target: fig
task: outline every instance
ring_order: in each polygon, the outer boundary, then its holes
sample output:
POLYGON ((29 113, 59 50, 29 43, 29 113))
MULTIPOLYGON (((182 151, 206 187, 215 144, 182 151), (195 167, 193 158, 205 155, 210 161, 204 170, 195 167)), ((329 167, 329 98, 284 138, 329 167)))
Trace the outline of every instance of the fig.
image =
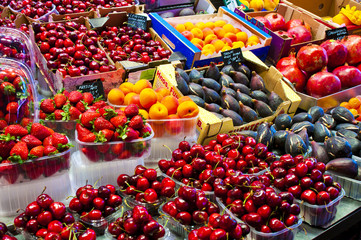
POLYGON ((252 108, 254 107, 254 105, 252 101, 252 98, 246 94, 243 93, 238 90, 236 93, 236 99, 241 102, 245 105, 252 108))
POLYGON ((340 158, 347 157, 345 158, 351 157, 352 153, 351 145, 350 144, 345 138, 337 136, 332 136, 334 137, 328 138, 324 141, 325 149, 327 152, 330 159, 340 158))
POLYGON ((221 102, 221 98, 219 94, 215 91, 212 89, 208 88, 204 86, 201 88, 203 88, 205 96, 205 98, 204 98, 207 103, 215 103, 220 104, 221 102))
POLYGON ((312 135, 314 131, 314 126, 311 122, 307 121, 302 121, 304 122, 300 122, 293 124, 290 130, 294 132, 294 133, 298 133, 299 132, 303 129, 305 128, 307 129, 307 133, 310 135, 312 135))
POLYGON ((252 75, 250 83, 250 87, 252 91, 258 90, 265 91, 265 84, 263 78, 254 71, 252 71, 252 75))
POLYGON ((256 141, 257 143, 261 143, 267 146, 267 147, 271 147, 273 144, 273 136, 272 132, 269 127, 269 124, 267 123, 263 123, 258 127, 257 132, 257 136, 256 141))
POLYGON ((191 82, 198 83, 198 84, 200 83, 200 79, 203 77, 201 73, 197 70, 196 69, 192 69, 189 74, 189 78, 191 82))
POLYGON ((204 86, 208 88, 210 88, 218 92, 220 91, 222 87, 221 86, 217 81, 211 78, 201 78, 200 81, 202 82, 202 86, 204 86))
POLYGON ((299 113, 295 115, 294 116, 292 119, 292 124, 304 121, 308 121, 311 122, 312 118, 309 114, 305 112, 300 112, 302 113, 299 113))
POLYGON ((361 141, 356 138, 350 137, 344 137, 351 146, 351 149, 352 153, 358 154, 360 152, 361 148, 361 141))
POLYGON ((324 116, 324 111, 321 107, 317 106, 314 106, 310 108, 307 113, 311 116, 311 122, 314 123, 320 118, 323 116, 324 116))
POLYGON ((332 117, 339 123, 352 123, 356 124, 357 122, 354 116, 347 108, 339 106, 335 108, 334 108, 332 112, 332 117))
POLYGON ((183 95, 188 95, 189 91, 189 88, 187 83, 186 80, 184 80, 178 72, 175 72, 177 87, 183 95))
POLYGON ((307 133, 307 129, 305 128, 301 130, 298 134, 302 139, 306 145, 307 149, 309 146, 309 137, 307 133))
POLYGON ((345 129, 341 129, 337 131, 336 134, 338 136, 346 138, 357 138, 358 134, 356 132, 345 129))
POLYGON ((318 120, 321 124, 325 125, 328 129, 332 129, 335 128, 336 124, 337 124, 334 118, 329 114, 324 114, 324 116, 323 116, 318 120))
POLYGON ((175 67, 175 71, 179 73, 182 78, 189 84, 190 80, 189 75, 182 69, 177 67, 176 69, 175 67))
POLYGON ((268 104, 268 97, 263 91, 255 90, 256 91, 252 91, 250 95, 253 98, 263 102, 267 104, 268 104))
POLYGON ((238 91, 239 89, 239 91, 248 95, 250 95, 250 90, 246 85, 238 83, 231 83, 230 86, 231 87, 236 91, 238 91))
POLYGON ((305 154, 307 152, 307 148, 306 145, 302 139, 299 135, 292 132, 290 132, 287 137, 286 139, 285 146, 285 151, 286 153, 291 155, 294 156, 305 154))
POLYGON ((204 108, 205 107, 205 103, 204 99, 201 98, 195 95, 188 95, 188 97, 190 97, 194 103, 195 103, 200 107, 204 108))
POLYGON ((232 65, 226 65, 222 68, 221 72, 226 73, 224 74, 230 75, 231 70, 232 71, 236 71, 235 70, 232 65))
POLYGON ((201 86, 198 84, 191 82, 189 85, 189 94, 198 96, 199 97, 204 99, 204 92, 202 86, 201 86))
POLYGON ((204 108, 209 111, 216 113, 220 113, 221 108, 218 104, 214 103, 205 103, 205 104, 204 108))
POLYGON ((231 70, 230 75, 235 83, 239 83, 243 84, 247 86, 249 86, 250 83, 249 80, 245 74, 241 72, 237 71, 232 71, 231 70))
POLYGON ((322 162, 326 164, 328 161, 329 163, 329 158, 327 153, 324 147, 317 143, 318 142, 312 141, 311 142, 312 154, 311 156, 317 159, 318 162, 322 162))
POLYGON ((224 91, 222 92, 222 96, 221 107, 224 109, 229 109, 234 111, 238 113, 240 112, 240 106, 237 100, 230 95, 224 91))
POLYGON ((221 73, 221 78, 220 76, 219 83, 223 86, 230 87, 230 84, 235 82, 233 80, 230 76, 223 73, 221 73))
POLYGON ((256 139, 257 135, 257 132, 255 131, 247 130, 243 130, 239 132, 237 132, 241 135, 245 135, 243 136, 251 137, 255 139, 256 139))
POLYGON ((277 116, 275 120, 276 129, 279 130, 286 130, 286 129, 291 127, 292 125, 292 118, 287 114, 281 114, 277 116))
POLYGON ((215 64, 214 62, 211 62, 209 67, 206 71, 204 76, 208 78, 212 78, 216 80, 217 82, 220 79, 221 75, 219 69, 215 64))
POLYGON ((276 93, 273 91, 271 91, 270 96, 269 94, 268 99, 269 105, 273 111, 276 111, 278 107, 283 101, 281 97, 276 93))
POLYGON ((335 130, 338 131, 342 129, 344 129, 355 132, 356 133, 358 133, 359 129, 360 129, 359 126, 349 123, 342 123, 337 125, 336 124, 335 130))
POLYGON ((327 137, 331 137, 331 131, 325 126, 319 122, 316 122, 314 125, 313 140, 317 142, 324 142, 325 138, 327 137))
POLYGON ((221 111, 222 115, 226 117, 230 117, 233 121, 233 125, 236 126, 241 126, 243 124, 243 120, 241 116, 237 113, 231 110, 225 109, 221 109, 221 111))
POLYGON ((221 90, 221 92, 225 91, 225 92, 235 98, 236 98, 236 91, 233 90, 233 89, 223 86, 221 90))
POLYGON ((356 177, 358 174, 358 165, 356 161, 350 158, 336 158, 336 159, 329 161, 326 165, 326 170, 332 172, 334 172, 343 176, 345 176, 351 178, 356 178, 356 177))
POLYGON ((275 133, 274 132, 273 139, 273 147, 277 149, 284 149, 285 144, 288 134, 289 134, 288 131, 282 130, 280 130, 275 133))
POLYGON ((240 110, 239 112, 242 118, 243 118, 245 122, 250 122, 254 121, 258 119, 258 116, 256 112, 251 108, 250 107, 243 104, 241 103, 243 102, 239 101, 240 110))
POLYGON ((247 76, 248 79, 251 79, 252 76, 251 71, 246 65, 243 64, 239 66, 237 70, 238 71, 239 71, 243 73, 247 76))
POLYGON ((265 103, 261 101, 254 99, 252 99, 252 101, 254 104, 255 109, 259 115, 259 116, 263 118, 266 117, 271 116, 273 113, 272 109, 265 103))

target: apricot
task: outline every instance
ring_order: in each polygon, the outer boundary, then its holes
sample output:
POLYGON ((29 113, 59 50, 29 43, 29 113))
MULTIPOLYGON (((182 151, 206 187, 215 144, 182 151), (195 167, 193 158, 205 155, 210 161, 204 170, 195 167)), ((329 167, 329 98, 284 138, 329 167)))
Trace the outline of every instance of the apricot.
POLYGON ((143 107, 147 109, 150 108, 153 104, 157 103, 158 99, 157 93, 152 89, 151 88, 147 88, 142 90, 139 96, 140 98, 140 103, 143 107))
POLYGON ((182 96, 184 97, 180 97, 178 100, 179 105, 180 104, 186 101, 192 101, 192 99, 188 96, 182 96))
POLYGON ((157 101, 160 102, 161 102, 161 101, 163 98, 162 94, 156 92, 157 97, 157 101))
POLYGON ((197 116, 199 112, 199 109, 197 105, 192 101, 185 101, 179 105, 177 109, 177 113, 180 118, 189 118, 197 116))
POLYGON ((152 84, 147 80, 142 79, 138 81, 134 84, 133 91, 138 94, 144 89, 147 88, 152 88, 152 84))
POLYGON ((128 105, 132 104, 136 104, 139 108, 143 108, 143 107, 140 102, 140 95, 138 94, 136 94, 132 96, 131 97, 129 101, 129 104, 128 105))
POLYGON ((168 109, 163 104, 159 103, 156 103, 150 107, 149 111, 149 115, 150 119, 164 119, 168 117, 168 109))
POLYGON ((238 42, 233 42, 233 44, 232 48, 242 48, 246 45, 241 41, 236 41, 238 42))
POLYGON ((251 41, 252 42, 248 41, 247 44, 247 46, 253 46, 259 44, 257 42, 251 41))
POLYGON ((221 27, 215 27, 213 30, 215 35, 220 39, 223 38, 226 33, 226 31, 221 27))
POLYGON ((131 98, 135 95, 139 95, 133 92, 130 93, 128 93, 124 98, 124 105, 129 105, 130 103, 131 98))
POLYGON ((260 39, 255 35, 253 35, 248 38, 248 42, 253 42, 260 43, 260 39))
POLYGON ((205 22, 205 27, 212 29, 216 26, 215 25, 214 22, 207 22, 206 24, 205 22))
POLYGON ((177 24, 175 28, 176 28, 177 31, 181 33, 182 32, 186 30, 186 27, 182 24, 177 24))
POLYGON ((204 39, 203 38, 203 33, 201 29, 197 28, 193 28, 191 31, 192 35, 193 33, 194 38, 204 39))
POLYGON ((217 27, 222 27, 228 23, 224 20, 216 20, 218 21, 214 22, 216 28, 217 27))
POLYGON ((196 43, 195 45, 194 43, 195 47, 196 47, 200 50, 204 49, 203 48, 200 44, 196 43))
POLYGON ((139 114, 145 119, 149 119, 149 115, 147 111, 143 109, 139 109, 139 114))
POLYGON ((130 82, 126 82, 122 83, 119 87, 120 91, 121 89, 124 94, 125 95, 131 92, 133 92, 134 84, 130 82))
POLYGON ((215 47, 215 51, 218 52, 225 46, 225 43, 222 41, 218 39, 216 40, 214 40, 210 43, 215 47))
POLYGON ((193 33, 187 30, 188 31, 183 31, 181 34, 190 41, 194 38, 194 37, 193 33))
POLYGON ((227 38, 229 38, 232 42, 236 42, 237 41, 237 37, 235 33, 227 32, 229 33, 226 33, 224 37, 227 38))
POLYGON ((111 104, 118 105, 122 105, 124 102, 124 97, 125 97, 123 92, 119 89, 118 88, 114 88, 113 90, 112 88, 108 94, 108 100, 111 104))
POLYGON ((190 22, 186 22, 185 24, 184 22, 184 25, 186 29, 186 30, 190 31, 194 28, 194 24, 190 22))
POLYGON ((161 87, 155 90, 158 94, 159 93, 164 97, 170 95, 170 91, 165 87, 161 87))
POLYGON ((228 45, 225 45, 221 50, 221 52, 230 50, 233 48, 228 45))
POLYGON ((168 96, 164 97, 161 101, 161 103, 167 108, 168 112, 169 115, 174 114, 178 111, 177 110, 179 104, 177 98, 176 98, 173 96, 168 96))
MULTIPOLYGON (((208 53, 213 54, 216 50, 215 46, 212 44, 207 44, 203 47, 202 52, 204 51, 205 52, 210 52, 208 53)), ((204 54, 207 55, 209 54, 204 54)))
POLYGON ((205 29, 205 23, 203 22, 199 22, 195 24, 195 28, 196 27, 202 30, 204 27, 205 29))
POLYGON ((248 37, 247 33, 243 32, 238 32, 237 34, 236 32, 237 41, 242 41, 244 44, 247 43, 248 39, 248 37))
POLYGON ((225 24, 223 27, 224 30, 228 33, 228 32, 235 33, 235 27, 234 29, 233 25, 229 24, 225 24))
POLYGON ((232 47, 233 43, 229 38, 222 38, 221 40, 227 45, 232 47))
POLYGON ((202 30, 203 34, 203 38, 206 38, 208 35, 213 34, 214 34, 213 30, 209 28, 205 28, 202 30))
POLYGON ((207 44, 211 43, 212 41, 218 39, 216 35, 214 34, 209 34, 211 35, 207 35, 205 38, 204 43, 207 44))

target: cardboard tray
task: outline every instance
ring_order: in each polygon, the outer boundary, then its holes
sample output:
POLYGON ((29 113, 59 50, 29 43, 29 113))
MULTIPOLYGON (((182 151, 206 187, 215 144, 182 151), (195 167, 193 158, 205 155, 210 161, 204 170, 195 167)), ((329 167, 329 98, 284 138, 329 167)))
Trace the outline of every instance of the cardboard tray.
POLYGON ((283 4, 279 4, 277 9, 275 11, 247 12, 242 11, 240 7, 236 8, 235 13, 239 15, 246 20, 258 27, 265 32, 272 36, 272 40, 269 52, 267 58, 272 64, 276 64, 280 58, 287 56, 292 52, 296 52, 302 47, 310 43, 317 44, 321 43, 325 39, 326 35, 325 31, 330 29, 330 28, 319 22, 313 19, 311 15, 302 12, 289 5, 283 4), (311 27, 312 36, 312 40, 307 42, 296 44, 291 45, 292 38, 286 37, 282 37, 272 31, 264 26, 261 22, 257 21, 254 17, 259 16, 264 16, 270 13, 278 13, 285 17, 286 22, 292 19, 301 19, 311 27))
POLYGON ((214 6, 210 0, 196 0, 193 5, 189 4, 181 5, 178 2, 176 6, 174 6, 168 7, 170 6, 161 7, 153 9, 148 9, 147 7, 147 12, 155 12, 159 14, 160 15, 167 12, 172 12, 175 16, 179 16, 179 12, 184 9, 191 9, 196 13, 202 10, 204 10, 206 14, 212 14, 217 12, 217 10, 214 6))
POLYGON ((187 59, 185 66, 186 69, 208 65, 211 61, 216 62, 222 62, 221 53, 206 56, 202 55, 201 51, 173 27, 172 25, 180 23, 189 22, 195 23, 201 21, 205 22, 210 21, 214 21, 222 19, 226 20, 230 23, 244 31, 249 35, 257 35, 261 41, 261 44, 245 48, 242 50, 250 50, 262 60, 265 60, 271 43, 271 36, 264 32, 225 7, 220 7, 217 14, 207 14, 163 19, 156 13, 151 13, 150 16, 152 23, 154 29, 161 37, 175 52, 180 51, 187 59))
MULTIPOLYGON (((303 12, 309 15, 316 20, 329 27, 333 29, 341 26, 331 21, 327 21, 322 18, 328 16, 333 17, 338 14, 340 10, 348 4, 352 7, 355 6, 357 10, 361 10, 361 4, 353 0, 301 0, 303 1, 295 0, 281 0, 281 2, 294 7, 303 12)), ((353 34, 360 35, 361 33, 361 26, 353 25, 347 27, 349 35, 353 34)))
POLYGON ((87 12, 83 12, 68 14, 62 14, 64 15, 56 14, 51 14, 49 17, 49 22, 53 22, 62 21, 66 20, 67 18, 76 19, 81 17, 88 18, 95 18, 99 17, 97 11, 92 11, 94 10, 87 12))
MULTIPOLYGON (((197 124, 197 129, 200 134, 198 139, 198 143, 203 144, 207 144, 210 140, 215 138, 217 134, 222 133, 236 132, 244 130, 255 130, 262 122, 271 122, 281 113, 285 113, 292 115, 295 113, 301 101, 301 99, 283 79, 282 75, 276 68, 272 67, 269 68, 249 50, 243 53, 246 63, 246 65, 257 72, 265 81, 266 87, 269 91, 275 91, 284 101, 278 108, 272 116, 264 118, 240 126, 234 127, 232 119, 229 118, 219 119, 212 113, 200 107, 199 118, 197 124)), ((172 65, 163 65, 158 67, 153 86, 154 89, 164 86, 169 89, 172 95, 178 98, 183 96, 176 86, 177 86, 175 79, 174 68, 172 65)))

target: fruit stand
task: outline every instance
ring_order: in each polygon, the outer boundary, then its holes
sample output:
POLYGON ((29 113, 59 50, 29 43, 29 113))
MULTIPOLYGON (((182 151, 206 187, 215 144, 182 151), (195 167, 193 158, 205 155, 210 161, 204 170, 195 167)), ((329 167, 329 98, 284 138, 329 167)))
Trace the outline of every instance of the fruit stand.
POLYGON ((104 239, 129 240, 186 239, 190 240, 361 239, 361 6, 359 1, 243 0, 212 1, 208 0, 53 0, 34 0, 20 1, 0 0, 0 240, 66 240, 70 239, 87 240, 104 239))

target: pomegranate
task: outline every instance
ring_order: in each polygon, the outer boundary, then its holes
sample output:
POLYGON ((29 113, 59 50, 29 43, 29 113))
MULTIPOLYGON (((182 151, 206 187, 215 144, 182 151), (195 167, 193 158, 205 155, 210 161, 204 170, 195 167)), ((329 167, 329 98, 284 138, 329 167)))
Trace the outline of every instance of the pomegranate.
POLYGON ((294 65, 290 65, 281 69, 280 71, 283 75, 286 78, 294 85, 297 91, 302 92, 303 92, 304 88, 306 84, 307 79, 305 75, 298 67, 294 65))
POLYGON ((342 65, 346 62, 347 53, 347 49, 345 45, 340 42, 342 41, 336 40, 328 40, 319 45, 322 47, 326 50, 328 58, 328 62, 327 66, 330 68, 335 68, 342 65))
POLYGON ((361 71, 357 68, 353 66, 344 65, 346 66, 341 66, 334 69, 332 73, 336 75, 340 80, 341 82, 342 88, 347 88, 356 86, 361 84, 361 71))
POLYGON ((285 38, 289 38, 290 37, 288 33, 288 32, 281 30, 277 30, 279 31, 274 31, 274 33, 275 33, 281 37, 285 38))
POLYGON ((281 58, 278 62, 277 61, 276 68, 279 70, 288 66, 295 66, 297 67, 296 59, 295 57, 295 53, 293 52, 292 51, 288 57, 281 58))
POLYGON ((259 16, 257 16, 253 18, 257 19, 256 20, 262 23, 263 23, 266 28, 271 29, 271 25, 269 21, 269 19, 268 21, 265 17, 259 16))
POLYGON ((357 67, 361 72, 361 65, 360 63, 357 67))
POLYGON ((311 32, 311 29, 309 25, 302 20, 300 19, 292 19, 288 21, 285 26, 286 31, 287 31, 295 27, 299 26, 303 26, 311 32))
POLYGON ((288 34, 292 39, 291 45, 305 42, 309 41, 312 39, 312 35, 311 33, 306 27, 302 26, 297 26, 293 28, 292 27, 289 31, 288 29, 288 34))
POLYGON ((312 96, 317 98, 329 95, 337 92, 341 90, 341 82, 339 78, 335 75, 332 73, 327 72, 325 68, 323 71, 316 73, 309 78, 306 86, 306 90, 308 94, 312 96))
POLYGON ((269 28, 273 31, 282 30, 285 30, 285 20, 283 16, 277 13, 270 13, 265 16, 265 17, 270 23, 271 27, 269 28))
POLYGON ((308 44, 310 45, 304 46, 302 47, 297 54, 296 59, 297 64, 300 69, 306 72, 313 72, 321 70, 321 69, 327 65, 328 59, 327 54, 325 49, 317 45, 313 44, 308 44))
POLYGON ((347 57, 346 61, 348 64, 353 65, 361 62, 361 36, 353 35, 352 35, 345 37, 341 42, 346 46, 347 50, 347 57))

